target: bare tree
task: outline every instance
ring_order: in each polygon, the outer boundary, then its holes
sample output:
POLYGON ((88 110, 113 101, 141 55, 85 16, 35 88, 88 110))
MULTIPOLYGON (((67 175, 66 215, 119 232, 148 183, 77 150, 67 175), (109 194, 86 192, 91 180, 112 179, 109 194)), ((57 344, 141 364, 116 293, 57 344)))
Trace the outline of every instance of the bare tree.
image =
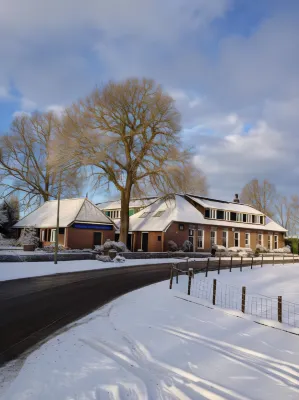
POLYGON ((276 212, 276 216, 275 218, 278 223, 286 229, 287 229, 290 235, 298 233, 299 217, 299 198, 296 194, 288 198, 285 196, 278 196, 275 207, 276 212))
MULTIPOLYGON (((40 204, 52 198, 56 198, 58 189, 58 172, 49 164, 48 160, 51 149, 52 141, 56 135, 57 129, 61 123, 60 119, 52 112, 46 113, 35 113, 31 116, 25 115, 15 117, 11 126, 10 132, 1 138, 0 155, 0 172, 2 193, 1 197, 5 199, 17 194, 23 206, 27 207, 40 204)), ((65 171, 62 175, 62 185, 64 195, 68 196, 77 193, 80 188, 82 183, 76 169, 65 171)))
POLYGON ((153 81, 148 79, 129 79, 123 82, 117 83, 111 82, 101 88, 97 88, 87 97, 78 102, 68 109, 64 132, 65 146, 65 151, 73 153, 73 157, 81 160, 82 164, 90 166, 97 188, 113 186, 120 192, 121 202, 121 213, 120 240, 126 243, 129 224, 129 204, 133 186, 135 194, 146 195, 151 188, 160 193, 177 191, 185 180, 176 178, 182 176, 186 166, 190 165, 191 151, 183 150, 180 140, 180 115, 175 107, 174 100, 163 92, 162 88, 153 81))
POLYGON ((243 187, 240 198, 243 203, 249 204, 258 210, 270 217, 273 217, 275 213, 275 208, 276 190, 275 185, 266 180, 261 181, 260 183, 257 179, 253 179, 243 187))

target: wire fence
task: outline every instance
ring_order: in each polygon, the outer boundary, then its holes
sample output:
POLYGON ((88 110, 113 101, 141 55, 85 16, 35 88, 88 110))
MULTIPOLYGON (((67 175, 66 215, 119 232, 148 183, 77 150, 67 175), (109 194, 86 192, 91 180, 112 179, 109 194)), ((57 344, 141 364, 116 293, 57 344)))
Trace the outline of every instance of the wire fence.
MULTIPOLYGON (((259 294, 255 294, 247 292, 246 287, 236 287, 230 284, 224 283, 217 279, 207 279, 209 271, 213 271, 218 270, 219 275, 222 269, 233 268, 239 268, 243 272, 243 267, 250 268, 262 267, 261 263, 257 264, 256 260, 245 260, 235 259, 231 265, 231 260, 222 264, 217 260, 209 260, 205 263, 196 261, 174 264, 171 269, 170 286, 171 290, 174 278, 179 284, 179 275, 188 275, 187 286, 185 279, 180 288, 183 292, 194 297, 204 299, 219 307, 236 310, 264 319, 275 320, 293 327, 299 328, 299 304, 283 300, 281 296, 275 297, 270 297, 259 294)), ((291 256, 282 260, 286 263, 298 262, 298 258, 296 259, 291 256)), ((276 260, 275 264, 283 265, 281 260, 276 260)))

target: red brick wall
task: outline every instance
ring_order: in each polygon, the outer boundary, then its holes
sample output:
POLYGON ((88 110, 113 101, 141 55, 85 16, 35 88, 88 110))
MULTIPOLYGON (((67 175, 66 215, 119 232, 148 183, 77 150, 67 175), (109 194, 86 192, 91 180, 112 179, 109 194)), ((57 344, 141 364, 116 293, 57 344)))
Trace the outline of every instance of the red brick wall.
POLYGON ((173 222, 169 227, 165 233, 164 236, 164 251, 168 251, 168 241, 172 240, 173 241, 180 247, 182 246, 185 240, 188 240, 189 236, 189 224, 187 223, 182 223, 184 226, 184 230, 182 231, 179 230, 179 224, 181 224, 177 222, 173 222))
POLYGON ((77 229, 72 227, 70 228, 66 228, 67 232, 67 241, 66 246, 70 248, 77 249, 89 248, 93 248, 94 232, 102 232, 102 245, 107 239, 114 240, 115 238, 115 230, 108 231, 104 230, 103 231, 99 230, 85 229, 77 229))
POLYGON ((151 252, 160 252, 162 251, 162 233, 160 232, 149 232, 148 245, 148 251, 151 252), (161 237, 161 241, 158 241, 158 236, 160 236, 161 237))

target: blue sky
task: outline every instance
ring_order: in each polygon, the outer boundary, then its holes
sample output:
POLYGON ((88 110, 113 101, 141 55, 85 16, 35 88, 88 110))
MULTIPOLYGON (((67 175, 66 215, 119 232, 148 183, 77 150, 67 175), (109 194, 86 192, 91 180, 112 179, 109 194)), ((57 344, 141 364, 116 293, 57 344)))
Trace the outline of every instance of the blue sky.
MULTIPOLYGON (((175 0, 164 2, 157 0, 90 0, 86 2, 75 0, 42 0, 0 0, 0 133, 7 131, 14 114, 21 111, 60 109, 110 79, 118 80, 133 76, 156 78, 177 101, 177 105, 182 114, 185 144, 194 146, 196 162, 207 175, 211 196, 229 199, 249 180, 256 177, 270 179, 283 193, 290 194, 298 192, 299 174, 297 159, 299 144, 297 129, 299 122, 299 2, 294 0, 175 0)), ((98 193, 95 198, 102 198, 105 193, 98 193)))

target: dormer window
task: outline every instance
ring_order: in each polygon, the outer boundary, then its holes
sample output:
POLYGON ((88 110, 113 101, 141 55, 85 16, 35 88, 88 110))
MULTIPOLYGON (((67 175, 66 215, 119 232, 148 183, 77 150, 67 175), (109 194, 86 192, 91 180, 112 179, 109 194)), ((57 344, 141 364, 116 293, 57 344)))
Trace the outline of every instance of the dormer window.
POLYGON ((217 217, 217 210, 215 209, 211 209, 210 212, 210 218, 212 219, 216 219, 217 217))
POLYGON ((225 211, 225 220, 230 221, 231 216, 230 215, 230 211, 225 211))
POLYGON ((245 214, 242 214, 242 218, 244 223, 249 222, 247 220, 247 216, 249 215, 245 214))
POLYGON ((262 224, 263 226, 264 222, 264 216, 260 216, 260 224, 262 224))
POLYGON ((237 222, 242 222, 242 214, 238 213, 237 214, 237 222))
POLYGON ((231 212, 230 215, 230 220, 233 221, 237 221, 237 213, 233 212, 231 212))
POLYGON ((224 218, 224 211, 222 210, 217 210, 217 219, 219 220, 223 220, 224 218))
POLYGON ((210 209, 205 209, 205 218, 210 218, 210 209))

